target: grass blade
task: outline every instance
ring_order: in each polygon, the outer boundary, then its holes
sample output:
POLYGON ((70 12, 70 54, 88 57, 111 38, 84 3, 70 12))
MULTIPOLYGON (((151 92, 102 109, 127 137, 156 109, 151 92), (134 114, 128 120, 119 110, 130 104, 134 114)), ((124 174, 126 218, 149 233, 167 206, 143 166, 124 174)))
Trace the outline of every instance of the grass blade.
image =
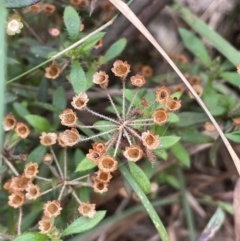
POLYGON ((119 169, 122 174, 126 179, 129 183, 135 192, 138 196, 149 215, 155 226, 159 234, 163 241, 169 241, 169 238, 165 228, 157 213, 142 190, 133 178, 127 169, 124 165, 120 165, 119 168, 119 169))

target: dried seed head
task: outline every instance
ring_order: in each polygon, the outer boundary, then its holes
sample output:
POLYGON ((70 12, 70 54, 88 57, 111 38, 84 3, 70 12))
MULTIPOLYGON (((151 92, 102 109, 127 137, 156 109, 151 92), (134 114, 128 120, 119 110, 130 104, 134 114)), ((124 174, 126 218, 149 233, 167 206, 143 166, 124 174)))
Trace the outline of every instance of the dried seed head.
POLYGON ((205 130, 211 132, 216 131, 216 127, 210 122, 206 122, 204 125, 205 130))
POLYGON ((104 143, 105 142, 98 141, 100 142, 96 142, 92 144, 93 150, 94 150, 100 153, 104 154, 106 151, 106 147, 104 143))
POLYGON ((31 179, 35 178, 35 177, 39 171, 38 170, 38 165, 39 164, 35 163, 29 162, 31 163, 26 164, 24 171, 25 177, 31 179))
POLYGON ((160 145, 159 136, 157 135, 153 135, 155 134, 149 131, 145 132, 143 132, 142 135, 142 139, 143 145, 147 147, 148 149, 152 150, 157 149, 160 145))
POLYGON ((17 122, 16 118, 14 117, 12 113, 7 114, 4 118, 3 123, 3 128, 5 131, 9 131, 14 129, 17 122))
POLYGON ((13 178, 9 179, 3 186, 3 188, 9 192, 9 193, 13 193, 14 191, 13 187, 12 189, 12 184, 13 178))
POLYGON ((78 209, 79 213, 83 215, 84 217, 93 218, 96 213, 95 206, 96 206, 95 204, 85 203, 81 203, 78 209))
POLYGON ((57 139, 58 143, 61 147, 66 147, 67 146, 65 142, 63 141, 63 137, 64 133, 60 133, 57 139))
POLYGON ((189 82, 192 86, 195 85, 200 85, 200 77, 196 75, 194 75, 190 77, 189 82))
POLYGON ((101 193, 107 192, 108 190, 108 186, 109 184, 105 182, 103 182, 96 180, 93 184, 93 186, 94 192, 101 193))
POLYGON ((30 184, 31 185, 27 185, 29 186, 25 189, 26 191, 27 192, 25 196, 26 196, 26 199, 31 200, 35 200, 41 195, 40 192, 40 187, 38 185, 30 184))
POLYGON ((49 201, 46 203, 45 203, 43 208, 44 210, 44 215, 50 218, 54 217, 54 218, 58 216, 58 214, 59 216, 62 209, 60 205, 60 202, 56 200, 52 200, 54 201, 49 201))
POLYGON ((53 160, 53 155, 48 153, 44 155, 42 159, 44 163, 49 164, 51 164, 53 160))
MULTIPOLYGON (((201 97, 203 93, 204 90, 202 86, 200 85, 194 85, 192 86, 195 91, 199 97, 201 97)), ((188 93, 190 98, 193 99, 194 97, 190 91, 188 93)))
POLYGON ((80 141, 80 136, 77 130, 78 129, 73 128, 70 130, 66 130, 62 133, 61 138, 61 139, 66 146, 72 146, 76 144, 80 141))
POLYGON ((13 16, 8 19, 7 26, 7 31, 6 29, 7 34, 11 36, 12 35, 18 34, 20 33, 22 28, 23 28, 23 23, 21 21, 21 17, 17 15, 15 15, 13 16))
POLYGON ((101 38, 95 45, 93 48, 96 49, 98 49, 102 47, 103 45, 103 41, 101 38))
POLYGON ((174 88, 174 92, 179 92, 183 93, 185 89, 185 88, 183 84, 177 84, 179 85, 175 85, 174 88))
POLYGON ((145 106, 143 107, 148 107, 148 103, 146 99, 147 98, 142 98, 141 103, 141 105, 145 106))
POLYGON ((101 158, 103 154, 96 151, 92 149, 89 149, 89 152, 86 156, 89 160, 97 164, 99 163, 99 161, 101 158))
POLYGON ((80 94, 74 96, 73 98, 73 102, 72 100, 71 104, 75 109, 81 110, 85 109, 86 106, 89 100, 87 94, 83 92, 82 93, 78 93, 80 94))
POLYGON ((38 222, 39 226, 40 233, 47 234, 45 233, 49 233, 52 229, 53 228, 53 224, 50 218, 49 217, 43 216, 41 220, 38 222))
POLYGON ((30 130, 26 124, 19 122, 18 122, 15 128, 15 131, 18 136, 24 139, 27 138, 30 133, 30 130))
POLYGON ((153 73, 153 71, 151 67, 147 65, 143 65, 145 66, 142 66, 141 71, 142 75, 146 77, 147 78, 151 77, 153 73))
POLYGON ((124 79, 125 79, 128 74, 130 71, 130 65, 126 62, 128 61, 123 62, 122 60, 116 60, 113 64, 113 68, 111 69, 112 71, 115 75, 115 76, 120 77, 124 79))
POLYGON ((156 101, 162 104, 165 104, 166 100, 170 97, 171 93, 170 91, 167 87, 163 86, 163 87, 157 89, 156 92, 156 101))
POLYGON ((133 86, 142 87, 146 82, 145 77, 140 75, 134 75, 136 76, 132 76, 130 79, 131 82, 133 86))
POLYGON ((108 172, 104 172, 100 170, 99 170, 96 177, 98 181, 105 183, 109 183, 109 182, 112 177, 112 175, 108 172))
POLYGON ((58 37, 60 34, 61 33, 59 29, 55 27, 56 28, 50 28, 48 29, 48 33, 53 37, 58 37))
POLYGON ((49 66, 50 67, 45 68, 45 77, 51 79, 55 79, 59 76, 61 72, 61 69, 57 64, 53 64, 49 66))
POLYGON ((160 108, 156 110, 155 111, 152 116, 153 118, 154 123, 159 124, 157 125, 161 125, 167 122, 168 118, 168 113, 162 108, 160 108))
POLYGON ((70 0, 71 5, 76 6, 80 6, 78 7, 84 8, 88 6, 89 4, 89 0, 70 0))
POLYGON ((16 177, 12 178, 12 181, 10 185, 10 189, 14 189, 13 190, 22 192, 23 191, 28 187, 28 185, 32 183, 32 178, 30 178, 26 177, 23 173, 22 175, 20 175, 16 177))
POLYGON ((57 134, 55 133, 48 133, 42 132, 41 136, 39 137, 40 139, 40 143, 45 146, 51 146, 55 144, 56 144, 57 138, 57 134))
POLYGON ((12 194, 8 196, 9 202, 8 200, 8 205, 14 208, 18 208, 22 206, 24 203, 24 194, 21 192, 16 192, 12 193, 12 194))
POLYGON ((98 167, 101 171, 106 172, 112 172, 116 170, 117 168, 118 163, 117 162, 114 158, 114 157, 109 156, 111 155, 107 155, 105 156, 104 156, 99 160, 98 167))
POLYGON ((49 14, 55 13, 53 12, 57 9, 56 8, 53 4, 44 4, 42 10, 43 8, 43 11, 49 14))
POLYGON ((233 118, 233 124, 236 126, 240 126, 240 117, 236 117, 238 118, 233 118))
POLYGON ((107 88, 108 87, 109 77, 106 73, 105 71, 100 71, 93 74, 93 81, 94 83, 99 85, 103 88, 107 88))
POLYGON ((36 4, 29 6, 29 8, 28 8, 30 12, 37 13, 39 13, 41 10, 41 5, 39 4, 36 4))
POLYGON ((172 99, 171 97, 167 98, 166 103, 165 102, 167 110, 171 112, 178 110, 181 108, 181 100, 179 100, 175 98, 172 99))
POLYGON ((131 145, 130 147, 126 147, 126 149, 123 153, 123 155, 128 159, 126 160, 135 162, 141 159, 143 155, 143 151, 141 150, 139 146, 135 146, 131 145))
POLYGON ((65 126, 71 127, 75 127, 77 123, 77 121, 78 119, 75 111, 74 113, 72 109, 65 109, 62 114, 59 115, 59 117, 61 120, 61 124, 65 126))

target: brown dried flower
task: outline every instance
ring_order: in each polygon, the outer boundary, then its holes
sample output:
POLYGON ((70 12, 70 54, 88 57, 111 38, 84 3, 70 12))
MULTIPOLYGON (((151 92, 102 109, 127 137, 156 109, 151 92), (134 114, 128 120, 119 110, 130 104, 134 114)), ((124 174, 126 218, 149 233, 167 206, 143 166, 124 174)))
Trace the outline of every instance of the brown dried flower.
POLYGON ((237 118, 233 118, 233 123, 235 126, 239 126, 240 124, 240 117, 235 117, 237 118))
POLYGON ((78 209, 79 213, 83 215, 84 217, 93 218, 96 213, 95 206, 96 208, 96 204, 85 203, 81 203, 78 209))
POLYGON ((94 181, 93 186, 94 192, 99 193, 103 193, 108 191, 108 186, 109 184, 105 182, 100 182, 102 181, 95 180, 95 183, 94 181))
POLYGON ((102 156, 102 153, 100 153, 92 149, 89 149, 89 152, 86 156, 89 160, 97 164, 98 164, 102 156))
POLYGON ((12 193, 12 194, 8 196, 9 202, 8 200, 8 205, 14 208, 18 208, 22 206, 24 203, 24 194, 21 192, 16 192, 12 193))
POLYGON ((40 139, 40 143, 45 146, 51 146, 55 144, 56 144, 57 138, 57 134, 55 133, 50 133, 42 132, 41 136, 39 137, 40 139))
POLYGON ((100 181, 100 182, 107 183, 109 182, 112 177, 112 175, 108 172, 104 172, 100 170, 99 170, 97 174, 96 179, 100 181))
POLYGON ((25 195, 28 200, 35 200, 41 195, 40 192, 40 187, 38 185, 30 184, 31 185, 27 185, 29 186, 25 189, 27 193, 25 194, 27 195, 25 195))
POLYGON ((35 178, 35 177, 39 171, 38 170, 38 165, 39 164, 35 163, 29 162, 31 163, 26 164, 24 171, 25 177, 31 179, 35 178))
POLYGON ((61 124, 65 126, 71 127, 75 127, 77 125, 77 121, 78 119, 75 111, 74 113, 72 109, 65 109, 62 114, 59 115, 59 117, 61 120, 61 124))
POLYGON ((60 205, 60 202, 56 200, 52 200, 54 201, 49 201, 46 203, 45 203, 43 208, 44 210, 44 215, 50 218, 54 217, 54 218, 58 216, 58 214, 59 216, 62 209, 60 205))
POLYGON ((16 177, 12 178, 12 181, 10 185, 10 189, 14 190, 15 191, 19 191, 21 192, 25 190, 28 186, 28 185, 32 183, 32 178, 28 178, 23 174, 21 175, 20 175, 16 177))
POLYGON ((98 164, 98 167, 101 171, 106 172, 112 172, 116 170, 117 168, 118 163, 117 162, 114 157, 109 156, 111 155, 105 155, 107 156, 103 156, 100 160, 98 164))
POLYGON ((136 76, 132 76, 130 79, 130 80, 132 84, 133 85, 138 87, 142 87, 146 82, 145 77, 140 75, 134 75, 136 76))
POLYGON ((13 193, 14 191, 13 187, 12 189, 12 184, 13 178, 9 179, 3 186, 3 188, 9 192, 9 193, 13 193))
POLYGON ((15 128, 15 131, 18 136, 24 139, 27 138, 30 133, 30 130, 27 125, 21 122, 18 122, 15 128))
POLYGON ((67 146, 63 139, 64 133, 60 133, 57 139, 58 143, 61 147, 66 147, 67 146))
POLYGON ((80 136, 77 130, 78 129, 73 128, 70 130, 66 130, 62 133, 61 138, 61 139, 66 146, 72 146, 76 144, 80 141, 80 136))
POLYGON ((43 7, 43 11, 49 14, 51 14, 55 12, 56 8, 53 4, 44 4, 43 7))
POLYGON ((195 85, 199 85, 200 83, 200 77, 196 75, 194 75, 190 77, 189 82, 192 86, 195 85))
POLYGON ((141 159, 143 155, 143 152, 140 147, 136 146, 133 146, 133 145, 129 147, 126 147, 126 149, 123 153, 123 155, 128 159, 126 160, 131 161, 135 162, 141 159))
POLYGON ((103 41, 101 38, 95 45, 93 48, 96 49, 98 49, 102 47, 103 45, 103 41))
POLYGON ((159 136, 157 135, 153 135, 155 134, 149 131, 142 133, 142 137, 143 145, 147 147, 148 149, 152 150, 157 149, 160 145, 159 136))
POLYGON ((166 100, 170 97, 171 93, 170 91, 167 87, 163 86, 163 87, 157 89, 156 92, 156 101, 162 104, 165 104, 166 100))
POLYGON ((146 77, 147 78, 151 77, 153 73, 153 71, 151 67, 147 65, 143 65, 145 66, 142 66, 141 71, 142 75, 146 77))
POLYGON ((51 164, 53 160, 53 155, 49 153, 48 153, 44 155, 42 159, 44 163, 49 164, 51 164))
POLYGON ((39 13, 41 10, 41 5, 39 4, 36 4, 29 6, 29 11, 35 13, 39 13))
POLYGON ((56 64, 53 63, 53 64, 46 68, 45 69, 45 77, 51 79, 55 79, 59 76, 61 72, 61 68, 56 64))
POLYGON ((96 142, 92 144, 93 150, 94 150, 102 154, 104 154, 106 151, 106 147, 104 143, 105 142, 98 141, 100 142, 96 142))
POLYGON ((162 108, 160 108, 156 110, 155 111, 152 116, 153 118, 154 123, 159 124, 157 125, 161 125, 167 122, 168 118, 168 113, 162 108))
POLYGON ((181 108, 181 100, 177 100, 179 99, 169 97, 168 99, 167 97, 166 104, 165 102, 167 110, 171 112, 178 110, 181 108))
POLYGON ((74 96, 73 98, 73 102, 72 100, 71 104, 75 109, 82 110, 85 108, 89 100, 87 94, 83 92, 82 93, 78 93, 80 94, 74 96))
POLYGON ((89 4, 89 0, 70 0, 71 5, 76 6, 80 6, 78 7, 84 8, 88 6, 89 4))
POLYGON ((126 62, 128 61, 123 62, 122 60, 116 60, 113 64, 113 68, 111 69, 112 71, 115 75, 116 76, 123 78, 123 79, 127 77, 127 76, 130 71, 130 65, 126 62))
MULTIPOLYGON (((204 90, 202 86, 197 84, 192 86, 195 91, 199 97, 201 97, 203 93, 204 90)), ((194 97, 190 91, 188 93, 190 98, 193 99, 194 97)))
POLYGON ((211 132, 216 131, 216 127, 210 122, 206 122, 204 125, 205 130, 211 132))
POLYGON ((16 118, 14 117, 12 113, 7 114, 4 118, 3 123, 3 128, 5 131, 9 131, 14 129, 17 122, 16 118))
POLYGON ((97 73, 93 74, 93 81, 94 83, 99 85, 103 88, 107 88, 108 87, 109 77, 106 73, 105 71, 98 71, 100 72, 95 72, 97 73))
POLYGON ((45 234, 50 232, 53 227, 53 224, 50 218, 49 217, 43 216, 41 220, 38 222, 39 226, 40 233, 41 233, 45 234))

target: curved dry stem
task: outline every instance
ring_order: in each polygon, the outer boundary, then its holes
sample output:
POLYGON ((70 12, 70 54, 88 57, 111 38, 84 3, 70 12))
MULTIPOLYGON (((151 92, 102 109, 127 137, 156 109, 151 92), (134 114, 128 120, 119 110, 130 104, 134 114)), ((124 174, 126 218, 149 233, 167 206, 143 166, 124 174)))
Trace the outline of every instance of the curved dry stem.
POLYGON ((108 0, 127 18, 128 18, 131 23, 148 39, 159 52, 165 59, 178 75, 190 91, 196 100, 208 116, 211 121, 216 128, 231 156, 233 160, 239 174, 240 174, 240 161, 237 155, 233 149, 231 145, 225 136, 220 127, 205 105, 201 99, 197 94, 185 77, 182 73, 166 53, 143 24, 126 4, 120 0, 108 0))

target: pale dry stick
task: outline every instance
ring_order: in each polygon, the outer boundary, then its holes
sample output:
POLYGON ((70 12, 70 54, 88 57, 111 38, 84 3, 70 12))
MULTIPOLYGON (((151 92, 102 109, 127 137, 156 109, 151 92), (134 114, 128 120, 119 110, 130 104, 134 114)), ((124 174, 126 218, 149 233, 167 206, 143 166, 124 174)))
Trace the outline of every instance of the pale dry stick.
POLYGON ((1 155, 0 156, 1 157, 2 157, 4 161, 7 165, 12 171, 16 176, 19 176, 19 174, 15 168, 11 163, 12 162, 8 161, 8 159, 1 155))
POLYGON ((21 235, 21 231, 22 217, 23 216, 22 207, 20 207, 19 210, 19 214, 18 223, 17 232, 18 236, 21 235))
POLYGON ((87 138, 82 138, 81 141, 86 141, 91 140, 97 138, 101 136, 103 136, 115 131, 116 129, 117 128, 113 129, 112 129, 108 131, 106 131, 102 133, 91 136, 87 138))
POLYGON ((59 184, 58 185, 47 190, 43 192, 42 192, 40 196, 42 196, 58 188, 64 184, 61 183, 59 184))
POLYGON ((49 182, 52 182, 52 179, 45 178, 40 176, 35 176, 35 178, 41 180, 49 182))
POLYGON ((127 116, 128 116, 130 112, 131 111, 135 100, 139 92, 140 88, 138 88, 134 95, 134 96, 131 102, 127 111, 126 117, 127 116))
POLYGON ((220 127, 205 105, 201 99, 197 94, 190 84, 187 80, 182 73, 157 42, 151 34, 132 11, 125 3, 120 0, 109 0, 125 17, 129 19, 129 20, 152 44, 159 52, 165 59, 173 69, 178 75, 190 91, 196 100, 205 112, 213 124, 216 128, 231 156, 235 165, 239 175, 240 175, 240 161, 237 155, 233 149, 231 145, 225 136, 220 127))
POLYGON ((114 155, 112 156, 116 157, 119 146, 121 141, 122 135, 123 130, 121 128, 119 131, 119 135, 118 136, 116 145, 114 153, 114 155))
POLYGON ((61 199, 66 186, 66 184, 65 182, 61 189, 60 193, 58 197, 58 201, 62 200, 61 199))
POLYGON ((63 180, 64 176, 61 168, 59 164, 58 160, 52 147, 50 145, 50 150, 56 165, 60 175, 63 180))
POLYGON ((64 161, 64 178, 66 182, 67 176, 67 148, 64 148, 64 159, 63 157, 64 161))

